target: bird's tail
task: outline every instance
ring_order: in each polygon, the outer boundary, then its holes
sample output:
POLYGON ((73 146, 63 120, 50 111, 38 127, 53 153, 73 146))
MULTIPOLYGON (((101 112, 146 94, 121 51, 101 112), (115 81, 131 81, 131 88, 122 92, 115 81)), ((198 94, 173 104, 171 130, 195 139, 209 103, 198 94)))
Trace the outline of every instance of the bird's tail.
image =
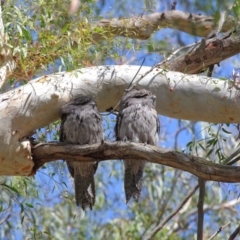
POLYGON ((77 206, 81 206, 84 211, 86 207, 89 207, 92 211, 92 208, 95 202, 95 187, 94 176, 94 172, 92 172, 87 175, 83 176, 82 175, 78 173, 74 175, 75 193, 75 197, 77 206))
POLYGON ((143 174, 143 173, 145 166, 145 161, 139 160, 126 160, 124 161, 125 167, 124 186, 125 191, 126 203, 133 197, 136 202, 138 202, 142 188, 143 174))

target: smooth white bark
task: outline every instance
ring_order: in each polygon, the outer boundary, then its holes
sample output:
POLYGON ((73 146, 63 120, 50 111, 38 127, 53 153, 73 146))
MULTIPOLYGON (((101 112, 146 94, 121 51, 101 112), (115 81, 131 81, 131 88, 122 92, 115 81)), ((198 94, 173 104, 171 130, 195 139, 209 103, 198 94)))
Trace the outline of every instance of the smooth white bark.
POLYGON ((9 51, 5 49, 4 54, 4 61, 2 62, 2 66, 0 68, 0 89, 6 84, 8 79, 7 78, 14 70, 16 68, 16 64, 12 57, 10 52, 9 51))
MULTIPOLYGON (((72 98, 81 95, 89 94, 95 97, 100 111, 105 111, 111 107, 115 107, 123 93, 139 69, 139 66, 105 66, 86 68, 72 72, 64 72, 42 77, 34 80, 23 86, 0 95, 0 175, 30 175, 33 166, 30 146, 27 140, 22 141, 22 138, 28 136, 36 129, 45 126, 59 118, 59 111, 61 106, 72 98)), ((198 120, 219 123, 225 122, 229 123, 233 122, 240 123, 239 106, 240 106, 239 91, 234 88, 230 89, 227 81, 193 75, 186 75, 176 72, 167 72, 160 69, 156 68, 142 79, 139 83, 139 87, 147 88, 155 92, 157 99, 157 113, 175 118, 186 119, 194 121, 198 120)), ((142 67, 134 81, 151 69, 150 67, 142 67)))
POLYGON ((1 39, 4 34, 4 26, 2 18, 2 8, 0 4, 0 33, 1 39))

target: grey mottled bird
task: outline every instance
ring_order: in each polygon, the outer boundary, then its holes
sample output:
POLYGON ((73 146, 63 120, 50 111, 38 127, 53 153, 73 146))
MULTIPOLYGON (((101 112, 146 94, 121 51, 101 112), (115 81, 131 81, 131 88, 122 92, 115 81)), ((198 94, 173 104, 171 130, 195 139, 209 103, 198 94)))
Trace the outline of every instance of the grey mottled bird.
MULTIPOLYGON (((119 112, 115 129, 116 136, 117 140, 146 143, 153 145, 157 145, 158 141, 158 137, 160 129, 158 117, 157 113, 155 109, 156 101, 156 96, 151 92, 147 90, 143 89, 137 90, 139 89, 134 88, 123 96, 120 103, 119 112)), ((124 162, 125 168, 124 185, 126 200, 126 204, 129 200, 132 197, 138 202, 142 187, 143 172, 145 167, 145 161, 136 159, 125 159, 124 162)))
MULTIPOLYGON (((73 144, 89 144, 100 143, 103 139, 102 119, 97 109, 95 102, 89 97, 84 96, 76 99, 68 103, 62 107, 61 112, 61 119, 62 121, 60 129, 60 141, 73 144)), ((67 165, 70 173, 74 180, 75 190, 75 194, 76 202, 77 206, 81 206, 83 210, 87 207, 91 209, 94 204, 95 200, 95 190, 94 175, 97 169, 97 162, 81 163, 77 162, 73 162, 67 161, 67 165)))

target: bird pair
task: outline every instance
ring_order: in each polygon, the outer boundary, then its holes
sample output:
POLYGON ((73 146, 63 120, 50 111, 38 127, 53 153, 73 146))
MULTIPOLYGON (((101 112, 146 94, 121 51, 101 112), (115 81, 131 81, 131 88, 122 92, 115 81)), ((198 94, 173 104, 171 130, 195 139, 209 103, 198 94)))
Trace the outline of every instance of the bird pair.
MULTIPOLYGON (((147 90, 134 88, 123 96, 121 100, 115 128, 116 140, 119 141, 127 141, 144 143, 152 145, 157 145, 158 141, 158 137, 160 129, 158 117, 155 107, 156 103, 156 96, 151 92, 147 90)), ((102 119, 97 109, 96 104, 90 97, 83 96, 72 101, 63 106, 61 110, 61 114, 60 141, 72 144, 78 144, 82 145, 87 144, 101 143, 103 139, 102 119)), ((67 161, 67 165, 70 173, 74 179, 76 203, 84 209, 88 206, 91 210, 95 200, 95 192, 94 175, 97 169, 98 162, 80 163, 79 162, 67 161)), ((125 170, 124 183, 125 194, 127 203, 132 197, 138 202, 142 187, 143 173, 146 161, 135 159, 124 159, 125 170)))

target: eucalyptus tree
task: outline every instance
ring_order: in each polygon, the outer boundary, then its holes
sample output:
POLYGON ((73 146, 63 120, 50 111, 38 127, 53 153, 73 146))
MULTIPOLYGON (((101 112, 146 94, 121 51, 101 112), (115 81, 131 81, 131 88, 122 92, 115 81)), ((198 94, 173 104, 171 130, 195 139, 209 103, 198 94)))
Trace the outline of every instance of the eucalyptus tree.
POLYGON ((224 182, 236 183, 240 181, 239 168, 230 166, 238 161, 239 113, 239 69, 232 70, 239 67, 240 36, 238 15, 240 10, 238 1, 229 3, 217 1, 205 3, 193 2, 188 4, 179 2, 130 1, 108 2, 83 1, 72 11, 70 3, 57 0, 45 1, 10 1, 2 1, 0 16, 1 55, 0 82, 1 89, 0 102, 0 168, 1 180, 0 221, 2 238, 40 238, 73 239, 79 238, 152 239, 193 239, 196 234, 198 239, 214 238, 219 233, 223 238, 234 237, 238 230, 238 185, 219 183, 224 182), (122 183, 123 175, 121 161, 101 161, 97 179, 97 198, 94 210, 83 212, 74 206, 73 185, 66 171, 64 162, 55 160, 68 159, 70 154, 75 161, 94 161, 97 156, 104 160, 122 159, 130 155, 156 164, 149 164, 145 175, 143 192, 138 204, 131 202, 125 206, 122 183), (152 90, 157 97, 157 110, 161 117, 161 128, 159 148, 143 144, 123 143, 114 143, 115 137, 113 131, 118 103, 125 90, 135 86, 152 90), (104 116, 105 142, 100 145, 84 146, 58 145, 59 113, 61 106, 79 95, 89 95, 93 96, 104 116))

